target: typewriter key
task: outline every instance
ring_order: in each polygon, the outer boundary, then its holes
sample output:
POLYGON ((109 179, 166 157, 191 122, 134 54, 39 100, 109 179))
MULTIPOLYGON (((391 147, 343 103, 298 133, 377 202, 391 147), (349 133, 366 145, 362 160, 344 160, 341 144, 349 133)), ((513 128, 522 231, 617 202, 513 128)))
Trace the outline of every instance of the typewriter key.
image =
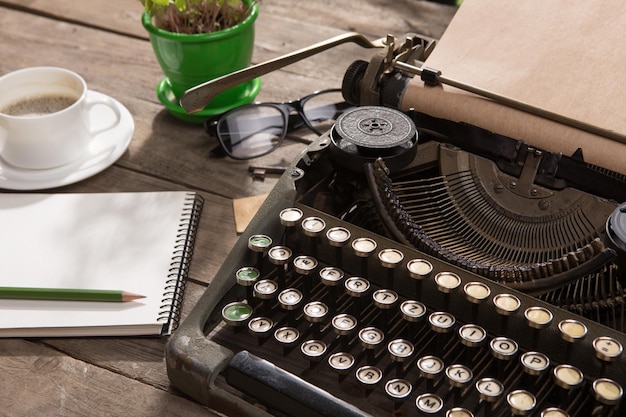
POLYGON ((432 264, 428 261, 423 259, 411 259, 407 264, 407 269, 409 272, 409 276, 414 279, 414 295, 418 300, 421 299, 421 294, 422 280, 429 278, 432 274, 433 268, 432 264))
POLYGON ((386 381, 384 388, 386 393, 390 398, 394 400, 394 409, 398 409, 407 398, 411 395, 412 391, 412 386, 410 382, 404 379, 397 378, 386 381))
POLYGON ((476 382, 475 386, 480 398, 488 402, 494 402, 498 400, 504 392, 504 387, 502 383, 498 380, 494 378, 481 378, 476 382))
POLYGON ((500 333, 505 333, 507 325, 507 317, 517 312, 521 305, 521 301, 515 296, 511 294, 498 294, 493 297, 493 303, 498 314, 501 315, 501 326, 500 333))
MULTIPOLYGON (((353 367, 356 362, 354 356, 349 353, 345 352, 337 352, 330 355, 328 359, 328 363, 331 368, 341 376, 347 375, 348 371, 353 367)), ((339 381, 344 378, 340 378, 339 381)))
POLYGON ((391 289, 395 288, 394 287, 394 271, 397 266, 403 261, 404 257, 403 253, 396 249, 382 249, 378 254, 378 258, 381 266, 387 269, 386 286, 391 289))
POLYGON ((320 340, 306 340, 300 345, 301 353, 309 360, 311 368, 322 360, 327 351, 328 347, 324 341, 320 340))
POLYGON ((367 278, 368 274, 368 259, 371 254, 375 251, 377 247, 377 243, 373 239, 367 238, 358 238, 353 240, 351 245, 355 255, 361 259, 361 275, 367 278))
POLYGON ((378 367, 367 365, 369 366, 363 366, 357 369, 355 373, 356 378, 365 388, 365 396, 369 395, 380 382, 383 377, 383 372, 378 367))
POLYGON ((535 396, 529 392, 524 390, 515 390, 508 393, 506 399, 512 413, 515 415, 526 415, 533 411, 537 403, 535 396))
POLYGON ((248 323, 248 329, 250 334, 257 337, 259 345, 261 344, 270 336, 272 328, 274 327, 274 322, 270 318, 264 317, 253 317, 248 323))
POLYGON ((520 361, 524 370, 527 374, 536 376, 542 374, 549 368, 550 362, 549 358, 545 354, 538 352, 534 352, 526 352, 520 356, 520 361))
POLYGON ((373 359, 374 350, 381 345, 384 340, 385 336, 383 331, 377 328, 371 326, 361 329, 358 334, 360 345, 371 353, 370 359, 373 359))
POLYGON ((400 310, 404 320, 411 322, 417 322, 421 321, 424 317, 426 313, 426 306, 422 303, 417 301, 411 300, 407 300, 401 303, 400 310))
POLYGON ((440 412, 444 407, 444 403, 442 398, 435 394, 429 393, 425 393, 419 395, 416 399, 416 406, 419 411, 426 414, 436 414, 440 412))
POLYGON ((252 267, 244 267, 239 269, 236 273, 236 280, 239 285, 245 287, 246 291, 246 299, 249 304, 254 306, 253 286, 261 275, 260 271, 256 268, 252 267))
POLYGON ((471 322, 476 322, 478 318, 478 306, 481 304, 490 296, 491 292, 490 288, 486 284, 479 282, 470 282, 464 285, 464 291, 466 299, 472 303, 471 322))
POLYGON ((342 265, 342 258, 343 248, 347 243, 350 239, 351 235, 349 230, 343 227, 333 227, 328 229, 326 233, 326 237, 328 241, 331 246, 335 247, 335 264, 341 267, 342 265))
POLYGON ((605 378, 601 378, 594 381, 592 385, 592 389, 594 397, 602 404, 607 405, 614 405, 618 404, 621 400, 623 396, 623 388, 613 380, 605 378))
POLYGON ((446 411, 445 417, 474 417, 474 414, 468 410, 464 408, 458 407, 456 407, 446 411))
POLYGON ((403 339, 395 339, 388 343, 387 348, 388 352, 390 356, 391 360, 397 364, 397 370, 398 376, 402 375, 403 371, 403 363, 413 355, 415 351, 414 345, 410 341, 403 339))
POLYGON ((594 339, 592 344, 595 350, 596 356, 601 362, 601 368, 600 375, 604 374, 606 366, 611 362, 615 360, 620 357, 623 351, 623 347, 621 343, 615 339, 610 337, 601 336, 594 339))
POLYGON ((569 417, 569 414, 563 410, 559 408, 555 407, 550 407, 542 411, 540 417, 569 417))
POLYGON ((451 386, 459 388, 463 388, 468 387, 471 382, 473 378, 473 374, 472 370, 468 367, 464 365, 460 364, 455 364, 448 366, 445 370, 446 378, 451 386))
POLYGON ((427 385, 426 390, 429 391, 433 390, 434 386, 434 379, 440 375, 444 369, 445 365, 442 359, 431 355, 427 355, 417 359, 416 364, 419 370, 420 376, 426 379, 427 385))
POLYGON ((247 321, 253 314, 253 310, 251 306, 246 303, 240 302, 234 302, 230 303, 223 307, 222 312, 222 317, 225 323, 231 326, 239 327, 245 325, 247 321))

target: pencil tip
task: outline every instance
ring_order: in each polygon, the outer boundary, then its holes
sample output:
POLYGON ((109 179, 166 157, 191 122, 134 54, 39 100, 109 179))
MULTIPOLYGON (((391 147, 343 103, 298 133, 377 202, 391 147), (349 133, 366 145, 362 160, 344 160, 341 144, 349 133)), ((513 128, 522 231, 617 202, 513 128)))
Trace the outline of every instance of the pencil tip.
POLYGON ((127 292, 123 292, 122 296, 122 300, 125 302, 132 301, 139 299, 146 298, 146 296, 138 294, 127 292))

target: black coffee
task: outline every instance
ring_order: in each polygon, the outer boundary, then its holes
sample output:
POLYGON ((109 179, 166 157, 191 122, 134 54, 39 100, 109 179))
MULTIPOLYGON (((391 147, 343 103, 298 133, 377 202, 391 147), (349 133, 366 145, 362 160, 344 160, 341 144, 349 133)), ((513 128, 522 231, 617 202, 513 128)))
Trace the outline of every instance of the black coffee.
POLYGON ((40 96, 22 99, 0 110, 1 113, 13 116, 33 116, 44 115, 57 112, 67 107, 68 107, 76 101, 75 97, 59 95, 48 95, 44 96, 40 96))

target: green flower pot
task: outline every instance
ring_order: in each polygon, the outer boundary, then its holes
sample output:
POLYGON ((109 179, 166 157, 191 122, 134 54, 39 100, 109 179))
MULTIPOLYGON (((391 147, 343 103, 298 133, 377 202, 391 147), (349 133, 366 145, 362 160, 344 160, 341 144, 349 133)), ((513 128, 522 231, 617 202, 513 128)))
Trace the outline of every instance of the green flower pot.
MULTIPOLYGON (((258 78, 227 90, 213 99, 205 109, 192 115, 186 113, 179 103, 179 99, 186 90, 210 80, 246 67, 250 65, 254 46, 254 23, 258 15, 258 4, 254 2, 247 17, 238 25, 216 32, 204 34, 180 34, 159 29, 153 25, 151 17, 145 12, 142 17, 142 23, 149 35, 154 52, 165 77, 157 86, 157 96, 173 115, 185 121, 201 123, 211 116, 222 113, 233 108, 252 102, 260 90, 261 84, 258 78)), ((249 5, 252 1, 246 1, 249 5)))

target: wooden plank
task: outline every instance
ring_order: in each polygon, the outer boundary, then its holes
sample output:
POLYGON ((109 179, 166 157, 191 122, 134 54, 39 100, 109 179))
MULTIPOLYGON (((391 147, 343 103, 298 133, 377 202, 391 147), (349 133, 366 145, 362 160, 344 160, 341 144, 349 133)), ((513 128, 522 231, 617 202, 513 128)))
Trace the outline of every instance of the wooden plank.
POLYGON ((0 343, 0 366, 2 373, 0 380, 0 391, 3 397, 1 414, 8 416, 30 415, 125 416, 153 416, 157 415, 180 416, 199 416, 214 415, 205 407, 168 392, 129 378, 125 378, 111 371, 71 357, 36 343, 17 339, 2 339, 0 343))

